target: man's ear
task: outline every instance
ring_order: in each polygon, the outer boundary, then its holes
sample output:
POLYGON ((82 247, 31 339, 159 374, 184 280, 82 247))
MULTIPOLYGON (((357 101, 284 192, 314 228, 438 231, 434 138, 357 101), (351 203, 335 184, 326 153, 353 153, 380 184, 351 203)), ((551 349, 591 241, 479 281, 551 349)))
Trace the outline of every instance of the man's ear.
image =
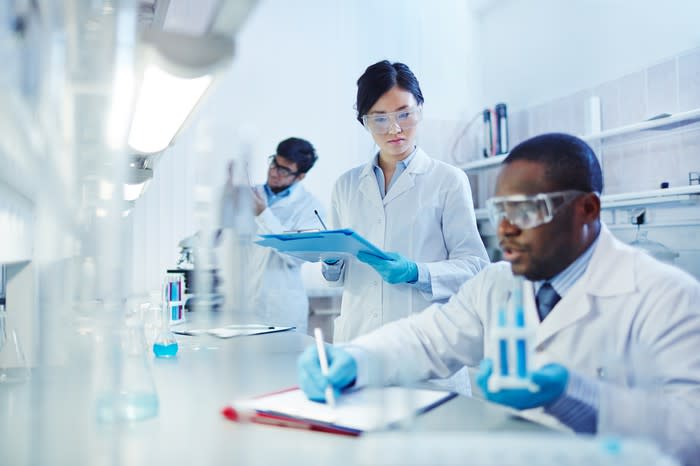
POLYGON ((582 204, 584 215, 586 221, 592 221, 598 219, 600 216, 601 205, 600 202, 600 197, 595 193, 587 193, 584 197, 582 204))
POLYGON ((297 176, 297 181, 300 181, 304 179, 306 174, 307 173, 302 173, 298 175, 297 176))

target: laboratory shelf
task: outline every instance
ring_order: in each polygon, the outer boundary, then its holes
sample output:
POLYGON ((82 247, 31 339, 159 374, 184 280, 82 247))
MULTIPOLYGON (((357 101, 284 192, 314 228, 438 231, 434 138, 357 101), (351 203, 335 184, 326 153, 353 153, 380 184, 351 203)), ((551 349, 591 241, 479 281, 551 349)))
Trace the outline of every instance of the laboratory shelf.
POLYGON ((467 172, 476 171, 491 168, 501 164, 502 161, 507 157, 508 153, 505 154, 497 155, 467 163, 459 167, 463 170, 467 172))
MULTIPOLYGON (((700 108, 672 114, 666 116, 619 127, 580 137, 587 142, 599 141, 609 138, 652 129, 662 129, 667 126, 673 125, 672 129, 684 122, 691 123, 696 121, 700 121, 700 108)), ((472 172, 491 168, 499 165, 506 158, 508 153, 500 155, 481 159, 464 164, 459 167, 466 172, 472 172)))
POLYGON ((485 208, 479 208, 474 210, 477 221, 480 220, 488 220, 488 210, 485 208))
POLYGON ((602 208, 606 209, 615 208, 637 206, 643 206, 652 204, 656 204, 675 203, 673 204, 696 202, 700 199, 700 185, 691 185, 689 186, 673 187, 669 188, 617 194, 613 195, 605 195, 601 197, 602 208))
POLYGON ((693 109, 688 111, 672 114, 659 118, 648 120, 603 131, 593 134, 580 137, 587 141, 595 141, 613 137, 651 129, 661 128, 670 125, 683 122, 692 122, 689 120, 700 120, 700 109, 693 109))
MULTIPOLYGON (((700 199, 700 185, 685 186, 668 188, 601 196, 601 209, 610 209, 641 206, 647 206, 653 204, 662 204, 671 203, 675 204, 690 203, 697 203, 700 199)), ((488 212, 486 208, 475 209, 476 219, 479 221, 488 220, 488 212)))

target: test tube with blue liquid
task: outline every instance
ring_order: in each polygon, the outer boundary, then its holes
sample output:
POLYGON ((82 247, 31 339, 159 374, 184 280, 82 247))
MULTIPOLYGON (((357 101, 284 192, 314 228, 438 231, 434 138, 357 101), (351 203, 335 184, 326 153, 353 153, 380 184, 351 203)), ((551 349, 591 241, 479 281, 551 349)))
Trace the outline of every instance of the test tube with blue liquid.
POLYGON ((496 391, 503 389, 527 389, 531 391, 537 391, 537 386, 530 381, 531 351, 531 344, 534 337, 534 328, 528 325, 526 317, 523 296, 524 289, 528 284, 520 279, 513 289, 505 306, 499 308, 497 315, 497 323, 492 332, 492 337, 497 344, 496 348, 497 354, 494 358, 494 368, 492 376, 488 380, 489 390, 496 391))

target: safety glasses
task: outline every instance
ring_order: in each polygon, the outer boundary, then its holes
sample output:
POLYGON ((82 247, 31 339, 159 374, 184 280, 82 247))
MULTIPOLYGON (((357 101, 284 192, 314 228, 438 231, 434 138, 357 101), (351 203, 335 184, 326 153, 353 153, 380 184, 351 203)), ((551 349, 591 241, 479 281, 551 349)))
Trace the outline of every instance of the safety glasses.
POLYGON ((381 135, 389 133, 397 124, 403 130, 415 127, 422 118, 422 108, 417 106, 395 112, 387 113, 367 114, 362 116, 362 120, 365 127, 372 133, 381 135))
POLYGON ((289 168, 279 165, 276 160, 276 155, 269 156, 270 166, 269 164, 270 169, 276 170, 279 175, 283 177, 294 176, 299 175, 299 172, 292 172, 289 168))
POLYGON ((531 229, 550 222, 558 212, 571 201, 586 192, 575 190, 568 190, 532 195, 515 195, 489 198, 485 203, 493 226, 498 227, 504 218, 511 224, 521 229, 531 229))

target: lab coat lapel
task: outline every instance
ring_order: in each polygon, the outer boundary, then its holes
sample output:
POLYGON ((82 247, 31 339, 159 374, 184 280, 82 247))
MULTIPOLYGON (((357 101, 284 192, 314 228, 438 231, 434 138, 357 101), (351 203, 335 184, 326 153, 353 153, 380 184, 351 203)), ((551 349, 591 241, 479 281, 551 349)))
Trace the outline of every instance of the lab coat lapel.
POLYGON ((374 159, 372 159, 363 168, 360 174, 359 187, 359 191, 377 210, 383 210, 382 200, 377 181, 373 168, 374 159))
POLYGON ((385 206, 404 193, 412 188, 415 184, 415 175, 427 171, 430 161, 429 157, 419 148, 417 148, 415 156, 406 169, 384 197, 383 202, 385 206))
POLYGON ((552 336, 594 311, 594 297, 609 297, 633 292, 636 287, 634 276, 633 258, 628 254, 619 254, 620 248, 628 247, 615 239, 606 227, 602 225, 600 236, 586 271, 563 298, 559 301, 545 320, 537 328, 535 345, 537 349, 552 336), (615 277, 611 278, 609 270, 615 270, 615 277))

